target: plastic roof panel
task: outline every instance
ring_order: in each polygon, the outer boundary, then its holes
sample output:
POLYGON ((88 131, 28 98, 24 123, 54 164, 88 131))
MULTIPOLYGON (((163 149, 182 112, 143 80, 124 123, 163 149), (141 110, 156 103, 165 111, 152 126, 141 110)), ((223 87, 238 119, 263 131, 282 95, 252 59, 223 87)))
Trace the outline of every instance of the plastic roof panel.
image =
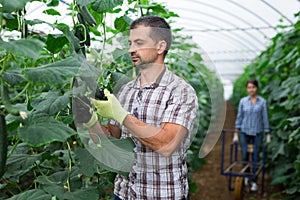
MULTIPOLYGON (((200 50, 205 56, 206 64, 219 73, 225 86, 225 94, 229 97, 233 81, 242 73, 245 66, 249 63, 263 50, 270 44, 270 39, 281 29, 276 29, 276 25, 290 25, 297 20, 294 16, 300 9, 300 3, 296 0, 153 0, 156 2, 166 5, 168 9, 180 15, 180 18, 171 19, 176 21, 172 24, 172 28, 184 28, 181 34, 191 35, 196 43, 200 45, 200 50), (226 91, 227 86, 230 90, 226 91)), ((46 8, 45 4, 34 1, 27 7, 27 19, 35 19, 37 15, 42 19, 47 17, 47 21, 52 22, 57 20, 68 24, 70 19, 66 16, 69 12, 67 5, 56 8, 62 13, 66 14, 63 16, 51 18, 41 12, 46 8)), ((41 27, 35 26, 36 30, 41 30, 46 33, 53 32, 52 28, 41 24, 41 27)), ((69 3, 73 0, 64 0, 65 2, 69 3)), ((108 23, 113 23, 113 17, 108 23)))
POLYGON ((300 3, 296 0, 253 0, 249 1, 243 0, 186 0, 182 1, 166 0, 157 0, 157 2, 162 3, 181 17, 177 18, 172 26, 177 28, 184 27, 183 34, 192 35, 194 40, 208 56, 207 62, 213 62, 214 69, 220 74, 225 86, 225 92, 228 98, 230 94, 233 81, 243 72, 244 67, 248 64, 262 51, 270 44, 270 38, 274 37, 280 29, 276 29, 276 25, 290 25, 296 21, 294 14, 300 11, 300 3), (230 88, 226 92, 226 87, 230 88))

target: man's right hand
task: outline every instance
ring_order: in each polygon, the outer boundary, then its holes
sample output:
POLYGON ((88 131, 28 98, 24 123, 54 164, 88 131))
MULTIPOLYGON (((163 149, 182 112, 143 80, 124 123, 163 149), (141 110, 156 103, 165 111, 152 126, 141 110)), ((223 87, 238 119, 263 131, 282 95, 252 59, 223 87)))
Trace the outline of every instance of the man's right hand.
MULTIPOLYGON (((97 115, 94 113, 92 104, 87 96, 79 94, 75 96, 73 96, 72 101, 72 108, 74 117, 74 121, 79 124, 83 124, 86 128, 89 128, 96 124, 98 120, 97 115)), ((79 86, 79 81, 75 78, 73 82, 73 87, 78 88, 79 86)))
POLYGON ((80 124, 89 122, 92 117, 93 113, 94 113, 93 110, 92 105, 89 99, 85 96, 76 96, 74 97, 73 98, 73 105, 74 119, 76 123, 80 123, 80 124))

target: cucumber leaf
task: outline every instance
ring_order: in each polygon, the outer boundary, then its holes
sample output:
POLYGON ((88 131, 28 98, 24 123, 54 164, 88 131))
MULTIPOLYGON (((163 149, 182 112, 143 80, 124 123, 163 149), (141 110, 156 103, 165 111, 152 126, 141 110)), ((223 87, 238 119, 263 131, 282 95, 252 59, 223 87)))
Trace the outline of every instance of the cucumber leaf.
POLYGON ((2 12, 6 12, 9 13, 14 11, 23 9, 25 7, 26 3, 32 1, 30 0, 2 0, 1 3, 3 7, 1 8, 3 9, 2 12))
POLYGON ((42 93, 40 97, 36 99, 32 100, 31 104, 33 108, 37 110, 38 111, 49 113, 51 115, 53 115, 57 113, 68 105, 69 101, 69 92, 67 92, 63 95, 61 95, 57 92, 49 92, 45 93, 42 93))
POLYGON ((19 39, 21 40, 16 40, 8 42, 0 41, 0 49, 5 49, 6 51, 16 55, 20 55, 29 57, 35 60, 38 59, 40 54, 39 53, 42 49, 44 44, 39 40, 35 39, 19 39))
POLYGON ((107 12, 112 11, 115 7, 123 4, 123 0, 97 0, 92 3, 92 9, 97 12, 99 13, 103 13, 107 12))
POLYGON ((67 58, 59 61, 34 68, 26 68, 25 71, 25 76, 27 80, 38 84, 41 83, 52 85, 55 84, 59 84, 57 85, 63 84, 65 80, 76 75, 82 63, 75 57, 69 57, 67 58))
POLYGON ((63 123, 54 119, 46 114, 42 113, 33 112, 25 121, 24 119, 24 125, 18 129, 18 132, 19 136, 23 141, 32 146, 40 146, 54 142, 54 141, 65 142, 67 138, 71 136, 76 134, 76 132, 63 123))
POLYGON ((31 189, 33 190, 29 190, 24 192, 17 195, 15 195, 11 198, 8 199, 11 200, 29 200, 27 199, 34 200, 50 200, 52 199, 50 194, 45 193, 43 190, 39 189, 31 189))

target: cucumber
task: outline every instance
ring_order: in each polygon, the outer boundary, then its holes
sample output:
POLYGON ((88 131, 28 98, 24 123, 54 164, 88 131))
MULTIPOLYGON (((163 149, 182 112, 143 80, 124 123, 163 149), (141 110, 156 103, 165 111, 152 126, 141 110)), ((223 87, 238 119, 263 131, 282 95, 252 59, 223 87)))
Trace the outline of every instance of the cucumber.
POLYGON ((7 144, 8 146, 7 137, 6 127, 5 116, 1 114, 0 114, 0 178, 2 177, 5 172, 6 161, 7 157, 7 144))
POLYGON ((90 46, 91 42, 90 44, 90 35, 88 27, 85 20, 82 15, 83 14, 79 13, 77 15, 78 20, 80 24, 81 25, 77 25, 75 29, 75 33, 76 37, 78 37, 81 43, 83 43, 87 46, 90 46), (84 27, 80 26, 83 25, 84 27))
POLYGON ((80 24, 86 25, 86 23, 81 13, 77 13, 77 18, 80 24))
POLYGON ((80 13, 85 21, 86 21, 88 25, 92 26, 96 26, 97 22, 96 21, 89 11, 86 6, 82 6, 80 9, 80 13))
POLYGON ((0 90, 2 101, 5 107, 5 110, 9 113, 15 115, 19 115, 19 110, 13 107, 12 106, 10 102, 10 100, 8 94, 8 89, 4 83, 1 86, 0 90))
POLYGON ((86 32, 85 36, 86 36, 85 40, 85 44, 86 46, 90 46, 91 44, 90 39, 91 41, 90 36, 90 35, 88 27, 86 25, 85 34, 86 32))

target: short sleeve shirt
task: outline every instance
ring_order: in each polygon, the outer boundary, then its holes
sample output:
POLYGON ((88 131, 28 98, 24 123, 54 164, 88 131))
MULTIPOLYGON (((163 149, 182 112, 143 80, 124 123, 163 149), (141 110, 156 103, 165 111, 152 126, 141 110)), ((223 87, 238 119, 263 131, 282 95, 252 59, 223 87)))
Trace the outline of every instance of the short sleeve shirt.
POLYGON ((182 79, 166 69, 160 76, 157 81, 142 88, 140 86, 140 77, 138 77, 121 88, 118 94, 118 98, 124 109, 125 109, 138 119, 150 125, 161 127, 164 122, 169 122, 181 125, 189 131, 187 135, 170 157, 165 157, 144 145, 132 136, 125 126, 121 126, 122 133, 121 138, 132 137, 135 143, 134 153, 135 157, 135 163, 128 177, 118 174, 115 179, 114 190, 115 195, 122 199, 158 199, 162 200, 173 199, 187 199, 188 190, 186 156, 186 151, 190 143, 190 135, 194 126, 197 114, 198 102, 196 94, 193 88, 182 79))

